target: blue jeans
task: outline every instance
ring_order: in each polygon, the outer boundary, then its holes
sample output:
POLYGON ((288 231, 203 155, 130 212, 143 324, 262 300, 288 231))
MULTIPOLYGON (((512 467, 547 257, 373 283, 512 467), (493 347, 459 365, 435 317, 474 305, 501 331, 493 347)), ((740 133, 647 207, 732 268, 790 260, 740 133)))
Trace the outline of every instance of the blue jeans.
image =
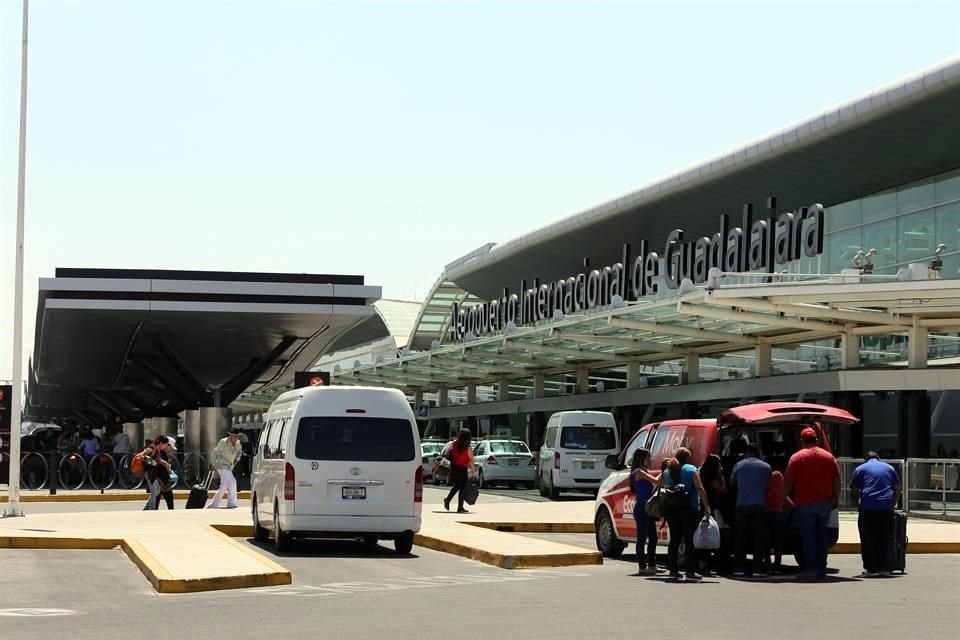
POLYGON ((823 501, 799 506, 794 509, 802 537, 803 559, 803 572, 807 574, 815 574, 821 577, 825 576, 828 550, 828 526, 832 505, 830 501, 823 501))
POLYGON ((657 540, 656 521, 647 514, 645 510, 646 501, 637 501, 633 511, 637 527, 636 552, 639 568, 656 567, 656 556, 657 540))

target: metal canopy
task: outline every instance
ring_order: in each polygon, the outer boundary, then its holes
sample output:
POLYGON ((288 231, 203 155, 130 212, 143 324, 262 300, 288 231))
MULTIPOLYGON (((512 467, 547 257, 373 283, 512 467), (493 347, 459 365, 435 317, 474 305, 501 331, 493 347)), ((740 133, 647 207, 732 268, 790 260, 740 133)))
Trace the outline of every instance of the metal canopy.
MULTIPOLYGON (((377 365, 334 372, 333 383, 399 386, 409 391, 491 384, 503 381, 574 372, 580 369, 607 369, 636 363, 657 364, 679 361, 691 356, 729 353, 781 345, 800 345, 838 336, 854 337, 873 334, 906 335, 920 327, 932 331, 960 331, 960 280, 893 281, 889 276, 844 276, 766 284, 734 284, 711 290, 702 287, 672 299, 644 301, 592 311, 459 344, 451 344, 377 365)), ((755 276, 740 275, 741 280, 756 280, 755 276)))
POLYGON ((50 421, 76 420, 99 426, 116 418, 134 422, 150 416, 169 416, 201 406, 226 406, 243 392, 283 386, 291 381, 295 371, 308 368, 321 355, 332 348, 348 348, 389 334, 381 319, 373 313, 371 303, 380 297, 380 287, 365 286, 362 276, 171 271, 58 269, 55 278, 40 279, 35 341, 26 406, 27 416, 50 421))

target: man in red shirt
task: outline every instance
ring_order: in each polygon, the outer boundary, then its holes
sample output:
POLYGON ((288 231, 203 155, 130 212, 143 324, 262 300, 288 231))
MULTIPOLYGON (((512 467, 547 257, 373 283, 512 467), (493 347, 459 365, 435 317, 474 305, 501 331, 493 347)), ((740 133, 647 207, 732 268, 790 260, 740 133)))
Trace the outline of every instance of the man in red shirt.
POLYGON ((807 427, 801 431, 802 449, 791 456, 785 474, 784 496, 793 496, 794 510, 802 536, 803 559, 801 578, 825 578, 828 548, 828 526, 831 510, 837 507, 839 499, 840 481, 839 467, 833 455, 817 445, 817 436, 814 429, 807 427))

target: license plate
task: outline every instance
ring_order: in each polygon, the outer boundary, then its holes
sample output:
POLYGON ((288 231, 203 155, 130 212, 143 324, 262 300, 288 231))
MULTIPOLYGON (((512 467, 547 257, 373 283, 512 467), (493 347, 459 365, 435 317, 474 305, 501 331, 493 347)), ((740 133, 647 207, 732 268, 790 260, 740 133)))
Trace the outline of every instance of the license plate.
POLYGON ((350 500, 365 499, 366 495, 366 487, 350 487, 346 486, 342 488, 342 498, 350 500))
POLYGON ((508 466, 519 466, 519 460, 515 459, 512 459, 508 460, 508 466))
POLYGON ((594 467, 594 462, 592 461, 582 461, 581 464, 581 468, 584 469, 593 469, 594 467))

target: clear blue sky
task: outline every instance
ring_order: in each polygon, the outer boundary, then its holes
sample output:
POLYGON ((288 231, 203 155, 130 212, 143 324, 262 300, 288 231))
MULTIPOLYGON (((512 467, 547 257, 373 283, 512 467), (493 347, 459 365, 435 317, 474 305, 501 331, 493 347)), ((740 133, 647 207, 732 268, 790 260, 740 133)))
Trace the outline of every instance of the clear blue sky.
MULTIPOLYGON (((446 263, 489 241, 500 242, 604 200, 959 52, 960 2, 811 3, 358 3, 165 1, 59 2, 31 2, 26 251, 26 353, 31 350, 38 276, 52 276, 56 266, 163 268, 362 273, 390 298, 421 299, 446 263)), ((21 2, 0 1, 0 379, 10 376, 21 2)))

